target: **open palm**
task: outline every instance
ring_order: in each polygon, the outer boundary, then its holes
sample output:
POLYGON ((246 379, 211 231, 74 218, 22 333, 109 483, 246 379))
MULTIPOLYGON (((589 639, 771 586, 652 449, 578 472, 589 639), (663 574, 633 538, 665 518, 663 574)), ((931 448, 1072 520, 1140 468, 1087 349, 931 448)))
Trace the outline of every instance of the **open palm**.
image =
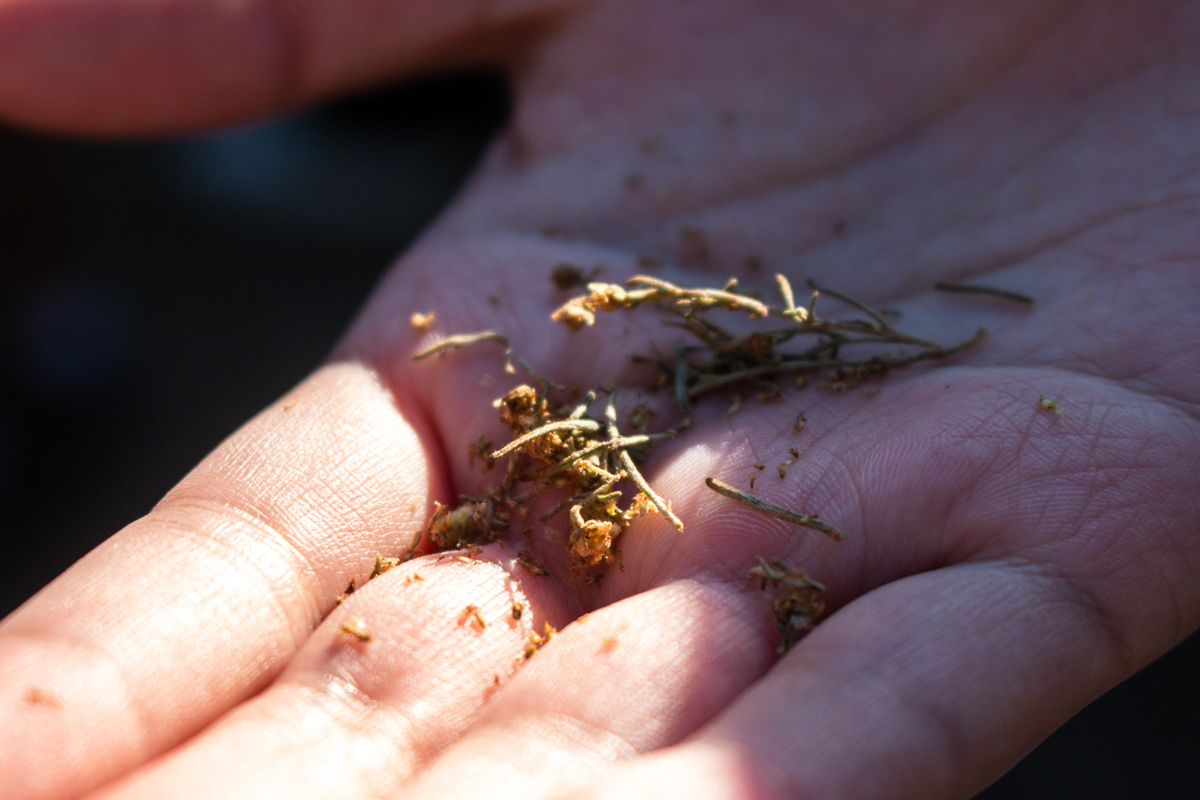
POLYGON ((81 2, 59 9, 26 0, 2 8, 0 106, 14 120, 86 131, 160 130, 238 118, 427 63, 501 56, 514 66, 516 117, 463 197, 384 281, 329 363, 225 442, 148 515, 116 535, 4 621, 0 635, 0 781, 14 797, 175 797, 474 796, 961 798, 981 789, 1087 702, 1161 654, 1200 625, 1200 507, 1193 488, 1200 470, 1200 294, 1197 190, 1200 8, 1193 4, 846 2, 603 0, 589 3, 365 3, 331 12, 323 5, 81 2), (401 553, 433 507, 496 481, 465 457, 472 441, 501 433, 490 401, 513 383, 486 347, 413 363, 425 335, 408 317, 436 308, 436 332, 502 331, 537 369, 564 383, 631 382, 630 354, 677 341, 649 314, 613 314, 573 336, 548 316, 566 297, 547 278, 554 264, 603 265, 605 281, 640 272, 639 255, 664 261, 661 277, 686 285, 718 285, 731 275, 767 292, 772 272, 813 279, 901 313, 906 330, 950 342, 987 325, 987 342, 941 366, 891 374, 877 395, 787 389, 782 405, 750 402, 733 418, 717 400, 697 407, 693 429, 656 452, 645 473, 686 523, 679 533, 657 515, 640 520, 622 537, 624 570, 611 567, 601 589, 569 580, 562 548, 541 535, 488 546, 472 560, 419 557, 363 585, 377 554, 401 553), (829 586, 829 619, 778 662, 769 608, 745 575, 758 555, 786 558, 829 586), (753 514, 703 487, 708 475, 742 486, 766 462, 755 493, 830 521, 848 532, 842 544, 753 514), (1035 295, 1034 309, 930 292, 935 281, 969 279, 1035 295), (519 666, 528 635, 546 622, 563 629, 550 645, 519 666), (552 574, 538 577, 516 565, 516 550, 529 545, 552 574), (365 644, 337 630, 359 616, 374 634, 365 644), (769 470, 792 446, 800 456, 784 479, 769 470), (1038 407, 1039 394, 1059 401, 1061 415, 1038 407), (349 578, 361 589, 335 606, 349 578), (486 628, 463 613, 477 605, 486 628))

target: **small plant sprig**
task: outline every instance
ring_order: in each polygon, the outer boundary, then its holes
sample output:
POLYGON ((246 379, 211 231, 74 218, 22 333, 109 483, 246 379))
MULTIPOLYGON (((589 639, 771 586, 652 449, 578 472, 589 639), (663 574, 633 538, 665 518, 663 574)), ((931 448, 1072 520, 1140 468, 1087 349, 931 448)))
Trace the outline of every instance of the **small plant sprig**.
POLYGON ((757 299, 737 292, 737 280, 732 280, 722 289, 686 289, 654 277, 636 275, 625 282, 631 289, 608 283, 588 283, 588 294, 573 298, 553 313, 552 319, 568 326, 573 332, 596 323, 596 313, 655 304, 678 319, 666 319, 663 323, 686 331, 698 342, 677 347, 675 358, 639 359, 660 366, 666 384, 674 386, 678 406, 686 415, 693 400, 718 389, 749 383, 764 390, 759 397, 765 401, 779 396, 778 381, 787 375, 803 379, 816 372, 831 372, 823 387, 841 392, 871 378, 881 378, 893 369, 924 361, 946 358, 974 346, 987 336, 982 327, 971 338, 949 347, 896 330, 881 314, 845 295, 809 281, 812 292, 806 307, 797 306, 790 281, 780 273, 775 280, 783 305, 770 306, 757 299), (709 319, 706 313, 715 309, 744 312, 751 320, 782 319, 788 324, 737 335, 709 319), (863 313, 863 317, 841 320, 817 316, 816 303, 823 293, 863 313), (852 346, 890 344, 917 349, 907 352, 846 359, 841 351, 852 346), (799 352, 782 350, 779 346, 804 335, 817 336, 817 341, 799 352))

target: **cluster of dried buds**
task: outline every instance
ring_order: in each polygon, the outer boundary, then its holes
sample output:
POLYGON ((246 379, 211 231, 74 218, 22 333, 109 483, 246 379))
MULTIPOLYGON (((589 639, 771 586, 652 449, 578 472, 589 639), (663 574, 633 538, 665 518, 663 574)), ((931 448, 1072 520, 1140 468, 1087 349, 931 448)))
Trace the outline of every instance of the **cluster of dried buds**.
MULTIPOLYGON (((518 386, 496 401, 500 419, 513 437, 504 447, 483 455, 489 463, 508 458, 508 468, 501 483, 484 499, 467 498, 456 509, 438 505, 428 527, 429 540, 441 550, 489 541, 508 528, 513 512, 527 518, 529 501, 550 489, 566 491, 568 496, 540 518, 545 524, 565 510, 571 525, 567 543, 574 574, 615 561, 617 539, 633 520, 648 512, 659 511, 681 530, 682 525, 667 503, 651 489, 635 464, 654 442, 676 436, 674 430, 656 434, 622 435, 617 425, 616 390, 608 390, 603 422, 587 415, 597 396, 594 391, 571 409, 549 401, 544 393, 528 385, 518 386), (637 489, 628 501, 622 485, 632 483, 637 489)), ((481 442, 471 448, 477 453, 486 442, 481 442)), ((587 578, 599 580, 594 573, 587 578)))

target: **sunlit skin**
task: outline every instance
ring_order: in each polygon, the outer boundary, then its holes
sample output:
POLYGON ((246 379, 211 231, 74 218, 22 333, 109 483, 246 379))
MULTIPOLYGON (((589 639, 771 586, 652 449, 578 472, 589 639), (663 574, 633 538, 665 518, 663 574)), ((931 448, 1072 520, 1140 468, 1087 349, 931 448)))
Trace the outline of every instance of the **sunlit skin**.
MULTIPOLYGON (((382 282, 327 364, 221 444, 146 517, 131 523, 10 616, 0 626, 0 783, 7 798, 470 797, 947 799, 971 797, 1086 704, 1200 626, 1200 424, 1200 201, 1200 4, 1180 2, 665 0, 293 3, 199 0, 7 0, 0 4, 0 115, 34 127, 103 134, 176 130, 249 118, 431 65, 498 59, 512 70, 516 115, 459 199, 382 282), (568 297, 549 280, 555 264, 605 265, 605 281, 636 274, 638 254, 664 260, 659 276, 684 285, 721 286, 731 274, 767 294, 776 270, 900 310, 905 330, 951 343, 986 324, 988 341, 946 363, 894 372, 874 395, 787 389, 783 405, 747 402, 730 418, 728 394, 698 405, 692 430, 657 451, 645 474, 685 523, 681 533, 653 514, 622 535, 624 571, 611 567, 601 589, 568 579, 565 550, 538 531, 464 560, 422 556, 367 582, 377 554, 400 555, 433 508, 499 478, 466 458, 481 434, 503 442, 491 400, 511 386, 494 344, 413 363, 430 332, 412 327, 411 315, 436 310, 435 333, 501 330, 537 369, 564 383, 644 382, 627 356, 676 339, 650 312, 608 314, 575 335, 548 317, 568 297), (746 574, 760 555, 787 560, 829 587, 827 620, 779 661, 769 606, 746 574), (752 474, 762 499, 824 519, 847 532, 843 543, 764 517, 707 489, 706 476, 745 488, 752 474), (1034 296, 1036 306, 932 292, 935 281, 986 283, 1034 296), (529 634, 549 622, 560 633, 525 662, 529 634), (789 446, 800 452, 784 479, 752 467, 784 461, 789 446), (527 546, 551 574, 539 577, 516 563, 527 546), (360 617, 371 641, 338 632, 360 617), (350 577, 360 588, 336 605, 350 577)), ((672 424, 666 401, 655 425, 672 424)))

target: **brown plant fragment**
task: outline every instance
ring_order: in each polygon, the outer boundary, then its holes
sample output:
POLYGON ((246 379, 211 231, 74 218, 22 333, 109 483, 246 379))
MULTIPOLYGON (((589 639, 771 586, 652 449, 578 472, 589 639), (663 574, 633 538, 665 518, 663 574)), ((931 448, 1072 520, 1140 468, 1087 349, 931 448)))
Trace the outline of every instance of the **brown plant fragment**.
POLYGON ((507 523, 497 518, 493 501, 489 499, 481 501, 467 501, 454 509, 435 502, 435 510, 429 522, 427 530, 428 536, 436 548, 443 550, 450 550, 491 540, 494 530, 502 530, 507 527, 507 523))
POLYGON ((468 444, 468 466, 472 468, 476 459, 479 459, 484 465, 484 471, 490 471, 494 468, 494 463, 488 456, 493 446, 493 441, 481 433, 476 442, 468 444))
POLYGON ((471 618, 481 631, 487 628, 487 624, 481 613, 479 606, 472 604, 466 607, 463 612, 463 616, 471 618))
POLYGON ((781 642, 776 652, 783 655, 795 644, 804 633, 813 628, 824 609, 824 605, 819 596, 826 590, 823 585, 809 578, 800 570, 779 559, 767 560, 759 556, 757 565, 748 572, 747 579, 760 581, 760 589, 765 592, 769 583, 780 592, 772 601, 772 609, 781 637, 781 642))
POLYGON ((557 630, 548 622, 544 622, 543 635, 536 632, 531 632, 528 638, 528 642, 525 648, 525 659, 527 660, 533 656, 539 650, 551 641, 557 634, 557 630))
POLYGON ((512 618, 519 621, 522 617, 526 607, 525 603, 514 598, 512 601, 512 618))
POLYGON ((338 629, 339 633, 353 637, 363 642, 368 642, 372 640, 373 635, 362 616, 351 616, 342 621, 338 629))
POLYGON ((356 588, 355 581, 351 579, 343 593, 335 597, 335 604, 341 605, 349 595, 353 594, 356 588))
POLYGON ((549 576, 549 571, 540 565, 529 550, 522 550, 518 552, 516 560, 517 564, 527 571, 536 576, 549 576))
POLYGON ((801 412, 797 417, 792 428, 792 434, 800 434, 804 429, 807 421, 805 416, 801 412))
POLYGON ((1061 407, 1058 402, 1043 395, 1039 395, 1037 406, 1041 409, 1049 411, 1061 415, 1063 412, 1061 407))
POLYGON ((381 575, 400 564, 402 560, 397 557, 384 557, 377 553, 375 561, 375 566, 368 579, 371 580, 381 575))
POLYGON ((436 316, 436 311, 432 310, 427 313, 414 312, 410 318, 410 323, 413 328, 419 330, 428 330, 435 324, 436 316))
POLYGON ((829 537, 839 541, 844 538, 844 533, 839 529, 820 520, 814 515, 800 514, 785 508, 769 503, 719 480, 710 477, 705 480, 706 485, 715 492, 734 500, 762 514, 825 533, 829 537))

